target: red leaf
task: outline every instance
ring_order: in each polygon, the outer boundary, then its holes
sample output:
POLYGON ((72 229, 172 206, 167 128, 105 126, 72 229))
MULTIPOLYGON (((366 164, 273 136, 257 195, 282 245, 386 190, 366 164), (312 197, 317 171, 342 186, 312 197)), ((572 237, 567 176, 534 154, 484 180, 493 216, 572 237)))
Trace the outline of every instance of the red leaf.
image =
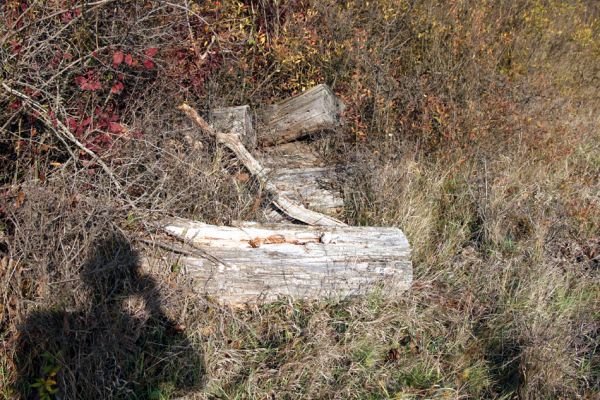
POLYGON ((68 117, 70 118, 67 118, 67 124, 69 128, 71 131, 75 131, 78 125, 76 119, 72 117, 68 117))
POLYGON ((154 63, 149 59, 143 61, 143 65, 149 70, 153 68, 154 67, 154 63))
POLYGON ((120 93, 123 89, 124 88, 124 84, 120 82, 118 82, 114 84, 111 89, 111 93, 116 94, 120 93))
MULTIPOLYGON (((109 144, 112 142, 112 138, 108 135, 104 134, 97 137, 96 140, 97 143, 102 145, 103 144, 109 144)), ((115 133, 120 133, 118 132, 112 132, 115 133)))
POLYGON ((92 151, 97 152, 102 149, 100 147, 93 143, 90 142, 85 144, 85 147, 92 151))
POLYGON ((20 100, 15 100, 9 104, 9 108, 13 110, 17 110, 21 108, 22 104, 20 100))
POLYGON ((86 126, 90 124, 92 120, 92 119, 93 118, 89 117, 85 119, 81 122, 81 126, 85 127, 86 126))
POLYGON ((98 90, 102 88, 101 83, 97 80, 93 78, 87 78, 83 76, 77 76, 75 79, 76 84, 83 90, 88 90, 93 91, 98 90))
POLYGON ((108 127, 108 131, 112 133, 122 133, 124 130, 123 126, 121 124, 114 122, 109 122, 108 127))
POLYGON ((61 21, 66 24, 72 20, 72 13, 69 11, 65 11, 61 16, 61 21))
POLYGON ((15 40, 11 40, 10 42, 11 46, 11 50, 13 54, 18 54, 20 51, 22 47, 20 43, 19 43, 15 40))
POLYGON ((54 111, 50 110, 49 113, 48 113, 53 126, 56 127, 57 127, 58 123, 57 124, 57 119, 55 115, 54 111))
POLYGON ((113 65, 116 67, 122 63, 124 58, 124 56, 123 52, 119 51, 116 51, 113 55, 113 65))
POLYGON ((75 82, 82 90, 83 88, 83 86, 87 83, 87 79, 85 77, 81 76, 77 76, 76 78, 75 76, 75 82))
POLYGON ((125 55, 124 59, 125 63, 129 66, 131 66, 133 62, 133 58, 131 54, 129 53, 125 55))
POLYGON ((93 91, 101 89, 102 87, 101 83, 98 80, 90 82, 89 86, 89 90, 93 91))
POLYGON ((150 58, 154 57, 158 52, 158 48, 149 48, 145 51, 145 55, 150 58))
POLYGON ((143 136, 143 132, 141 130, 137 130, 132 133, 132 136, 137 139, 141 138, 143 136))

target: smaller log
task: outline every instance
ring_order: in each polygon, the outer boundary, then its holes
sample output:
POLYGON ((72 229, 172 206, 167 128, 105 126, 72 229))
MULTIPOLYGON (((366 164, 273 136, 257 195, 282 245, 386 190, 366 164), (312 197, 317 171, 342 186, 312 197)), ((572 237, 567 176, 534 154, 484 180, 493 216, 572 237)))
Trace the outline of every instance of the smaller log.
POLYGON ((216 131, 233 134, 237 134, 240 138, 245 147, 252 148, 256 146, 256 134, 253 128, 251 111, 249 105, 244 105, 242 106, 228 107, 212 109, 209 114, 209 118, 213 127, 216 131))
POLYGON ((327 85, 320 84, 294 97, 266 107, 258 111, 258 119, 261 124, 261 131, 258 137, 259 146, 270 146, 293 141, 307 134, 323 130, 332 129, 340 125, 340 115, 344 108, 343 104, 327 85))
POLYGON ((339 191, 334 188, 337 181, 337 174, 334 167, 315 167, 311 168, 283 169, 274 170, 270 178, 271 180, 282 194, 310 209, 330 215, 335 214, 343 207, 344 201, 339 191))
POLYGON ((305 141, 296 141, 275 146, 264 148, 262 152, 257 156, 264 167, 275 170, 281 168, 293 169, 294 168, 311 168, 325 166, 315 149, 313 143, 305 141))
MULTIPOLYGON (((287 197, 310 209, 332 216, 336 216, 345 204, 339 186, 340 178, 337 168, 333 166, 324 166, 313 146, 309 143, 301 141, 288 143, 267 148, 260 156, 260 164, 270 169, 269 178, 275 185, 279 191, 287 197)), ((285 217, 275 212, 267 212, 265 215, 268 222, 281 222, 286 221, 285 217)))
POLYGON ((180 270, 189 275, 200 292, 214 297, 224 303, 231 304, 274 300, 281 296, 299 299, 343 298, 349 296, 365 294, 379 285, 385 285, 386 294, 393 295, 409 288, 412 280, 412 265, 410 259, 410 249, 407 239, 399 229, 388 227, 344 227, 289 225, 262 225, 255 223, 246 223, 236 227, 213 226, 189 220, 175 219, 161 223, 161 229, 182 241, 187 250, 176 253, 170 252, 164 257, 149 257, 150 262, 166 262, 170 265, 177 264, 180 270))

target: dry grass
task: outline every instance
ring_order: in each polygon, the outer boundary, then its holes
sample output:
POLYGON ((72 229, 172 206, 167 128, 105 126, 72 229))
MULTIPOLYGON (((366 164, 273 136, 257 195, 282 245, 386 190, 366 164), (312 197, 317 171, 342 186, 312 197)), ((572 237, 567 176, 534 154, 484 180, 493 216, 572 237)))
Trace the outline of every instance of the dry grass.
POLYGON ((600 295, 600 144, 598 86, 600 51, 599 9, 595 2, 518 0, 505 2, 460 0, 453 2, 386 0, 371 2, 300 1, 148 2, 38 2, 22 8, 18 1, 7 1, 1 7, 0 45, 1 83, 44 106, 32 112, 31 104, 0 87, 0 338, 0 394, 8 399, 46 394, 51 398, 172 398, 183 394, 203 398, 596 398, 600 385, 599 325, 600 295), (214 106, 248 103, 254 105, 285 97, 320 81, 330 84, 348 105, 346 126, 323 149, 334 160, 353 166, 345 188, 347 221, 359 225, 395 225, 406 231, 414 250, 415 283, 402 299, 389 299, 384 292, 338 303, 280 302, 242 310, 228 310, 192 293, 179 271, 146 271, 138 267, 143 245, 135 240, 139 233, 151 233, 150 220, 168 214, 219 223, 256 218, 262 194, 256 184, 231 178, 241 166, 207 140, 193 140, 194 131, 173 108, 184 99, 204 111, 214 106), (131 54, 141 66, 112 62, 118 51, 131 54), (71 142, 58 123, 62 122, 95 157, 71 142), (80 77, 99 81, 101 89, 82 90, 80 77), (151 68, 142 65, 149 48, 158 48, 151 68), (95 156, 115 175, 110 178, 95 156), (90 115, 93 124, 78 127, 90 115), (118 81, 125 87, 111 93, 118 81))

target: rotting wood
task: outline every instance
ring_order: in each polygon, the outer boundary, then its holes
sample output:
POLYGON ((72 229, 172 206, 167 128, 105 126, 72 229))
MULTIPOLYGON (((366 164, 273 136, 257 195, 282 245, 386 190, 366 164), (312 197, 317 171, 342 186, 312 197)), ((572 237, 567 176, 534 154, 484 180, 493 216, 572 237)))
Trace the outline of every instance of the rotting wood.
POLYGON ((231 134, 214 130, 196 111, 186 104, 182 104, 179 108, 181 110, 206 133, 216 138, 218 142, 224 145, 232 151, 249 171, 253 175, 257 178, 267 192, 272 197, 272 201, 275 206, 284 213, 292 218, 310 225, 346 226, 346 224, 332 217, 308 209, 297 203, 281 193, 273 182, 269 179, 268 170, 265 170, 261 165, 248 151, 241 142, 239 136, 235 134, 231 134))
POLYGON ((390 296, 408 289, 412 280, 412 266, 410 260, 410 247, 404 234, 398 228, 376 227, 277 225, 243 224, 237 227, 214 226, 182 219, 173 219, 162 224, 162 229, 192 248, 210 254, 211 257, 193 256, 189 253, 179 254, 169 253, 163 256, 153 255, 148 262, 166 262, 170 265, 178 264, 181 270, 190 276, 199 292, 209 295, 224 303, 231 304, 274 300, 281 296, 288 296, 297 299, 341 298, 363 294, 381 284, 390 296))
POLYGON ((337 175, 335 167, 315 167, 311 168, 281 169, 274 170, 270 177, 271 180, 282 194, 310 209, 330 215, 335 214, 343 207, 344 201, 339 191, 334 188, 337 179, 337 175))
POLYGON ((209 114, 209 119, 213 127, 216 131, 239 135, 242 142, 246 147, 252 148, 256 146, 256 134, 253 128, 251 109, 247 104, 242 106, 228 107, 212 109, 209 114))
MULTIPOLYGON (((339 299, 355 295, 362 295, 381 285, 389 296, 402 292, 410 287, 412 280, 412 265, 410 259, 410 247, 402 231, 396 228, 362 227, 350 227, 332 217, 313 211, 317 210, 334 215, 344 206, 341 194, 337 188, 340 178, 347 172, 321 163, 313 144, 306 142, 285 143, 264 148, 258 161, 252 156, 242 142, 244 124, 219 122, 219 113, 210 112, 218 129, 214 129, 186 104, 179 107, 205 132, 230 149, 270 195, 276 209, 292 219, 311 225, 277 224, 262 225, 255 222, 241 222, 232 227, 214 226, 188 220, 176 219, 161 222, 160 229, 170 235, 157 240, 168 245, 157 246, 145 259, 149 265, 178 265, 177 269, 191 278, 200 293, 208 295, 225 304, 234 305, 275 300, 280 297, 290 297, 294 299, 339 299), (180 241, 173 247, 173 240, 180 241)), ((268 221, 276 221, 284 218, 272 210, 268 221)), ((307 128, 300 136, 313 128, 307 128)))
MULTIPOLYGON (((338 167, 324 165, 311 143, 303 141, 283 144, 263 149, 259 156, 260 164, 270 169, 269 177, 281 193, 308 208, 335 217, 343 208, 344 200, 339 187, 342 175, 338 167)), ((265 220, 271 222, 289 222, 284 216, 274 211, 266 211, 265 220)))
POLYGON ((286 168, 290 169, 295 168, 308 168, 325 166, 319 158, 317 153, 312 145, 306 141, 296 141, 275 146, 263 148, 258 158, 263 166, 271 169, 286 168))
POLYGON ((320 84, 296 96, 273 105, 267 106, 258 111, 258 119, 261 125, 261 129, 258 136, 258 143, 262 146, 270 146, 293 141, 304 135, 318 131, 332 129, 340 125, 340 115, 344 108, 343 104, 335 95, 327 85, 320 84))

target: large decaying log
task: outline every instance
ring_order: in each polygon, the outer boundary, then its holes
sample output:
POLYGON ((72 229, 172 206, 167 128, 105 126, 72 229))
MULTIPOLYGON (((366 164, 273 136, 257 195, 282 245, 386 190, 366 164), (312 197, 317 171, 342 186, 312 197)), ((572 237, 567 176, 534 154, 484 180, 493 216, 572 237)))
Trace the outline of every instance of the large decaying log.
POLYGON ((164 260, 172 265, 177 264, 180 270, 192 277, 198 290, 228 304, 273 300, 281 296, 287 296, 297 299, 341 298, 362 294, 381 284, 390 295, 401 292, 409 288, 412 278, 412 268, 410 260, 410 247, 404 234, 398 228, 364 227, 316 227, 296 225, 260 225, 255 223, 234 227, 215 226, 187 220, 177 219, 163 223, 162 229, 184 242, 189 250, 169 254, 164 260))
POLYGON ((178 108, 181 110, 206 133, 216 138, 218 142, 224 145, 231 150, 248 170, 252 174, 261 182, 267 192, 271 195, 273 204, 281 211, 292 218, 310 225, 320 225, 345 226, 346 224, 332 217, 310 210, 306 208, 282 194, 277 188, 273 182, 269 180, 268 173, 243 145, 239 136, 234 134, 216 131, 194 110, 188 104, 183 104, 178 108))
POLYGON ((327 85, 321 84, 306 91, 299 95, 276 104, 268 106, 257 112, 261 128, 258 137, 259 145, 270 146, 295 140, 302 136, 314 132, 334 128, 340 124, 340 115, 343 110, 344 106, 327 85))

